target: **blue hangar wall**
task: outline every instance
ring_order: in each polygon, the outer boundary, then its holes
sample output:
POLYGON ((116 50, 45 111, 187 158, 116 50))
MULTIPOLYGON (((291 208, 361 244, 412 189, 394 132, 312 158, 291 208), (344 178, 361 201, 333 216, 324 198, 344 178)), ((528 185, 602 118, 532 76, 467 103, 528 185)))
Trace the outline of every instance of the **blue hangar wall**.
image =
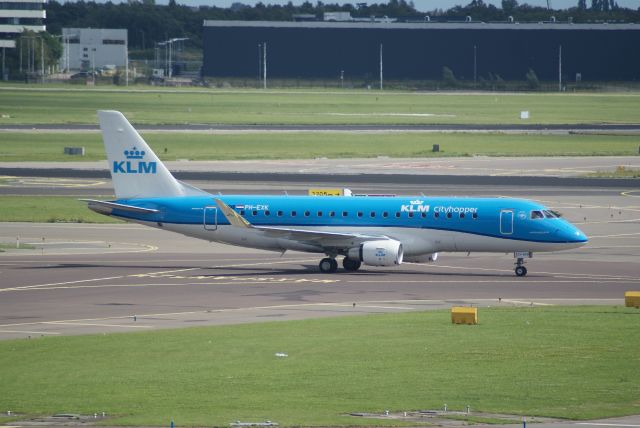
POLYGON ((259 71, 259 44, 267 43, 267 70, 269 78, 326 78, 337 79, 343 70, 346 78, 377 78, 379 74, 379 48, 383 45, 383 65, 385 79, 441 79, 443 65, 451 68, 457 77, 469 80, 473 79, 475 45, 477 76, 487 77, 488 73, 498 74, 504 79, 523 80, 528 69, 533 68, 541 80, 556 80, 558 75, 558 50, 562 44, 562 72, 564 80, 574 81, 576 73, 581 73, 583 80, 622 80, 629 81, 640 80, 640 57, 637 50, 640 45, 640 24, 562 24, 554 23, 526 24, 508 23, 496 24, 474 23, 426 23, 422 24, 231 21, 204 21, 203 42, 204 47, 203 76, 257 78, 259 71))

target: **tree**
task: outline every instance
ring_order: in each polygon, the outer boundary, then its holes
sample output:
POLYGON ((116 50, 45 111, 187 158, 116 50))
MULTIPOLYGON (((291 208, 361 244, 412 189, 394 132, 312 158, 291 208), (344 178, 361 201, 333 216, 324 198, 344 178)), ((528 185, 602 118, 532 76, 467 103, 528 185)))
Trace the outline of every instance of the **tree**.
POLYGON ((501 4, 503 12, 510 13, 518 7, 518 1, 516 0, 502 0, 501 4))
POLYGON ((583 11, 587 9, 586 0, 578 0, 578 6, 577 4, 578 9, 583 11))
POLYGON ((535 90, 539 89, 540 85, 540 83, 534 70, 530 68, 526 74, 526 79, 529 89, 534 90, 535 90))
POLYGON ((445 66, 444 66, 442 70, 442 77, 444 82, 446 86, 454 87, 458 85, 458 81, 455 76, 453 72, 449 67, 445 66))

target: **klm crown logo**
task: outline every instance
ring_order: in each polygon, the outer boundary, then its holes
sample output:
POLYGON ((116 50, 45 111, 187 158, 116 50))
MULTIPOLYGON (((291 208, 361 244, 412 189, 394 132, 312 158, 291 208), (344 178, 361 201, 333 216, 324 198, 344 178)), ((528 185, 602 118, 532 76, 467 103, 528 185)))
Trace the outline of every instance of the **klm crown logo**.
POLYGON ((153 161, 149 162, 142 161, 146 153, 144 150, 138 150, 135 146, 131 149, 124 150, 123 154, 127 160, 121 161, 113 161, 113 167, 112 172, 115 174, 156 174, 157 166, 156 162, 153 161))
POLYGON ((141 159, 145 156, 145 151, 140 151, 135 148, 134 146, 132 150, 126 150, 125 149, 124 154, 127 159, 141 159))

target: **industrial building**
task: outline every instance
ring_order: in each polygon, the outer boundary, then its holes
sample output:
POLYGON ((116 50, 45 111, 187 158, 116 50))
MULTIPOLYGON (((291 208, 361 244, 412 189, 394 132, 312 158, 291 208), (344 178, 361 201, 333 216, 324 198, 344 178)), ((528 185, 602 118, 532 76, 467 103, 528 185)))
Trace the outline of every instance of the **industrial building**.
POLYGON ((43 22, 46 17, 46 12, 44 9, 45 0, 0 0, 0 48, 16 48, 15 38, 26 29, 36 32, 46 31, 46 27, 43 22))
POLYGON ((640 24, 579 24, 548 22, 534 23, 501 23, 461 22, 456 23, 322 22, 208 21, 204 21, 203 36, 204 54, 203 75, 214 77, 257 77, 264 73, 265 63, 269 78, 359 78, 377 80, 382 65, 385 79, 437 80, 442 78, 443 67, 449 67, 458 79, 472 80, 498 75, 505 80, 523 80, 528 70, 533 69, 541 80, 557 80, 560 73, 565 81, 640 81, 640 57, 636 53, 640 40, 640 24))
POLYGON ((63 55, 60 60, 60 68, 64 70, 94 70, 106 66, 126 67, 128 60, 128 34, 126 29, 105 29, 83 28, 62 28, 63 55))

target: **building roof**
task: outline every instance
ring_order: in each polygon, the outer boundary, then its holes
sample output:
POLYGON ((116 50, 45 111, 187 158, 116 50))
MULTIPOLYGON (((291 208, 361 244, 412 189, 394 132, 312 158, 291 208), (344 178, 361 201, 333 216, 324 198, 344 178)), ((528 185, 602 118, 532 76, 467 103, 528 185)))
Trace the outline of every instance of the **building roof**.
POLYGON ((506 23, 462 22, 451 22, 447 23, 435 22, 413 23, 361 22, 301 22, 279 21, 244 21, 222 20, 204 20, 204 27, 290 28, 346 29, 382 29, 397 30, 401 29, 418 30, 432 29, 459 30, 581 30, 613 31, 628 30, 640 31, 640 24, 631 23, 617 24, 600 23, 576 24, 551 22, 527 23, 506 23))

